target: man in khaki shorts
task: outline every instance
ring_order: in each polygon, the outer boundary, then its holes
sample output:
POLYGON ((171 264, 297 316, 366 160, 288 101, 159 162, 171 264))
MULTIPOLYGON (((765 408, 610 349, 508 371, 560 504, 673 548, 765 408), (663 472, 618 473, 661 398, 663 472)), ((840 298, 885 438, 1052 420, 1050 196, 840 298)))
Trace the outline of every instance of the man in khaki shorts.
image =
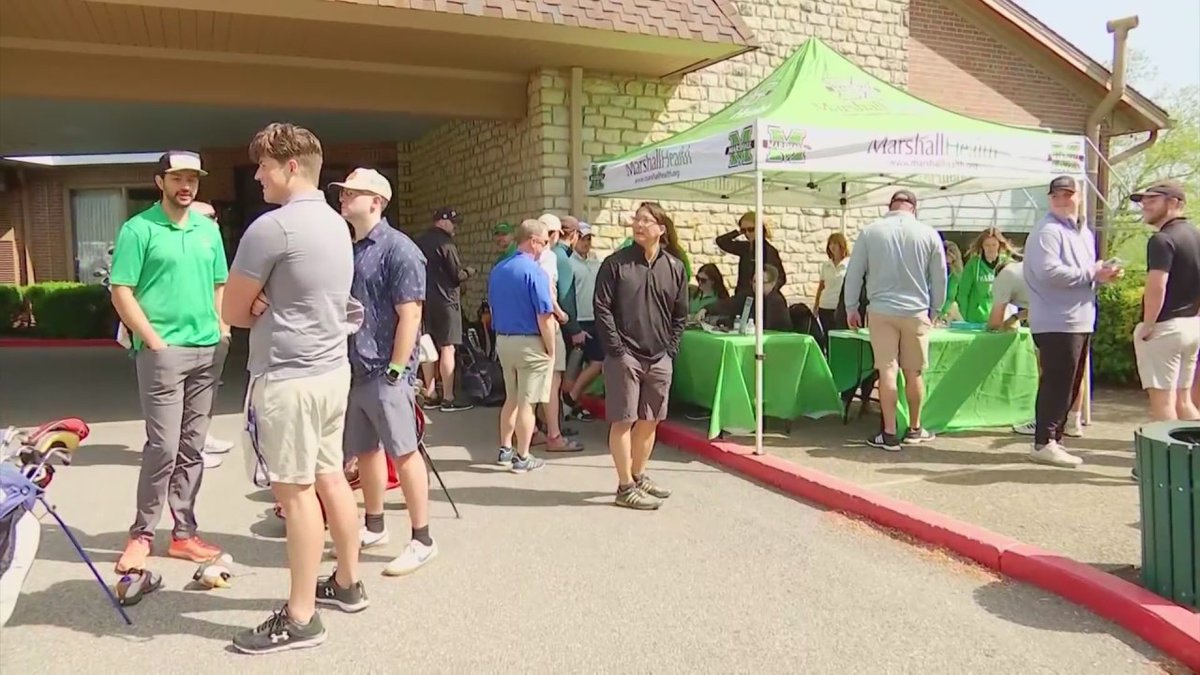
POLYGON ((1134 331, 1134 345, 1141 382, 1149 397, 1151 418, 1158 420, 1197 420, 1200 416, 1190 394, 1195 375, 1200 339, 1200 230, 1183 216, 1186 197, 1181 186, 1174 182, 1160 182, 1132 195, 1130 199, 1141 206, 1143 222, 1157 230, 1147 242, 1147 276, 1143 307, 1143 318, 1134 331))
MULTIPOLYGON (((894 452, 901 450, 896 418, 898 398, 897 372, 903 370, 910 420, 902 441, 911 444, 927 442, 934 436, 921 426, 921 410, 924 394, 923 370, 927 367, 931 319, 944 303, 947 280, 944 248, 938 233, 915 217, 917 199, 911 191, 901 190, 892 195, 888 215, 864 228, 856 242, 847 269, 844 285, 845 298, 858 298, 865 282, 869 310, 870 340, 879 377, 878 383, 883 421, 882 431, 867 441, 870 446, 894 452)), ((852 330, 863 327, 862 307, 847 306, 847 319, 852 330)))
POLYGON ((308 129, 274 122, 256 135, 250 146, 251 159, 259 165, 254 178, 262 185, 264 200, 281 206, 262 215, 248 227, 238 247, 223 302, 223 317, 232 325, 250 328, 249 385, 247 408, 248 456, 269 481, 276 500, 287 515, 287 545, 291 582, 288 604, 258 626, 235 635, 233 643, 236 650, 253 655, 317 646, 328 637, 315 607, 317 601, 351 612, 364 610, 369 603, 357 571, 360 541, 356 502, 343 471, 343 427, 351 376, 347 350, 352 311, 362 312, 351 296, 354 267, 351 237, 345 220, 329 206, 318 185, 323 153, 318 139, 308 129), (331 577, 318 579, 324 539, 321 503, 334 541, 338 565, 331 577))
POLYGON ((558 338, 551 280, 536 260, 550 245, 547 226, 543 221, 529 219, 522 222, 515 232, 517 252, 494 267, 489 277, 488 300, 492 315, 492 326, 496 333, 496 349, 504 374, 506 398, 500 413, 498 463, 508 466, 513 473, 525 473, 541 468, 545 462, 529 453, 536 423, 533 406, 551 401, 556 351, 562 339, 558 338))

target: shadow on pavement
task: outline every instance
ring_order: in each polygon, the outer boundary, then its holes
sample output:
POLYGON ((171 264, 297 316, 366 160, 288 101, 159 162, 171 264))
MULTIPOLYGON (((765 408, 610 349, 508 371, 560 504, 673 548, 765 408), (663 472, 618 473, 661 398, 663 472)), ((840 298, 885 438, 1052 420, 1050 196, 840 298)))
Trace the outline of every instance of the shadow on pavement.
POLYGON ((975 602, 991 614, 1012 623, 1043 631, 1060 633, 1101 634, 1111 635, 1150 660, 1161 659, 1161 654, 1144 642, 1123 631, 1113 631, 1107 623, 1084 608, 1060 601, 1045 593, 1037 591, 1047 601, 1030 605, 1030 588, 1015 582, 997 580, 977 588, 973 593, 975 602))
POLYGON ((141 451, 126 445, 106 444, 93 444, 85 441, 76 452, 73 457, 71 466, 140 466, 141 451))
POLYGON ((212 640, 229 641, 236 632, 249 626, 221 624, 207 619, 193 618, 187 614, 233 611, 265 612, 279 608, 280 599, 235 598, 216 592, 170 590, 165 588, 146 596, 138 605, 126 609, 134 625, 127 627, 93 579, 62 581, 40 591, 23 594, 6 628, 17 626, 54 626, 89 635, 121 638, 133 641, 142 641, 159 636, 175 634, 195 636, 212 640))

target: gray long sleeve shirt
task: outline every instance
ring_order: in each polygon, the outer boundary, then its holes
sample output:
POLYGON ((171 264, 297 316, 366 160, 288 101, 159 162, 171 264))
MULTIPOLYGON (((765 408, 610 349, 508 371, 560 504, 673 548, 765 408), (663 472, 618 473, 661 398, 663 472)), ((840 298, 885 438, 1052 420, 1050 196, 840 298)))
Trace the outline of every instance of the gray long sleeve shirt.
POLYGON ((1094 233, 1086 225, 1058 218, 1049 212, 1031 233, 1026 242, 1023 275, 1030 294, 1029 325, 1032 333, 1090 333, 1094 330, 1096 318, 1095 300, 1096 296, 1094 272, 1097 259, 1094 233))
POLYGON ((847 309, 854 309, 865 282, 870 312, 898 316, 916 316, 935 312, 942 307, 946 294, 947 278, 944 248, 940 236, 933 228, 922 223, 910 213, 894 211, 863 229, 853 247, 843 286, 847 309))

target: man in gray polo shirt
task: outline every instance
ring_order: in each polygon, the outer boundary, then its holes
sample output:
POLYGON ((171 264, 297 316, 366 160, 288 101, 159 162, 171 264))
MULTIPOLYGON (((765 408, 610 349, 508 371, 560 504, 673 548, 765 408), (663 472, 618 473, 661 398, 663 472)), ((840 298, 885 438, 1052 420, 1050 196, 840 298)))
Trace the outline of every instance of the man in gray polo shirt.
POLYGON ((327 637, 314 604, 319 601, 355 613, 369 604, 358 576, 359 539, 357 505, 343 471, 343 427, 351 375, 347 349, 352 303, 353 256, 351 239, 345 220, 327 204, 324 194, 317 186, 322 162, 321 144, 310 131, 293 125, 273 123, 257 134, 250 146, 251 158, 259 165, 255 177, 262 186, 264 199, 281 207, 262 215, 248 227, 238 247, 223 302, 223 317, 232 325, 251 328, 246 418, 251 458, 270 481, 275 498, 287 516, 287 543, 291 581, 288 603, 263 624, 234 636, 234 647, 243 653, 260 654, 318 645, 327 637), (339 566, 329 578, 318 579, 324 539, 322 504, 334 542, 339 566))

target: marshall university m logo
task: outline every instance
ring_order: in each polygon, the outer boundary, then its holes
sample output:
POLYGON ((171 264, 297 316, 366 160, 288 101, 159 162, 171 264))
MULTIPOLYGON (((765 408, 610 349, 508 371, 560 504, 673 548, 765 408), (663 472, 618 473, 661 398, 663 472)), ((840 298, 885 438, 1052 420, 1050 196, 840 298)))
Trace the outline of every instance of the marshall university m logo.
POLYGON ((728 158, 728 168, 734 168, 754 165, 754 151, 753 126, 747 126, 739 131, 730 132, 726 154, 728 158))
POLYGON ((605 173, 604 166, 599 164, 592 164, 590 169, 589 178, 589 191, 596 191, 603 190, 605 185, 605 173))

